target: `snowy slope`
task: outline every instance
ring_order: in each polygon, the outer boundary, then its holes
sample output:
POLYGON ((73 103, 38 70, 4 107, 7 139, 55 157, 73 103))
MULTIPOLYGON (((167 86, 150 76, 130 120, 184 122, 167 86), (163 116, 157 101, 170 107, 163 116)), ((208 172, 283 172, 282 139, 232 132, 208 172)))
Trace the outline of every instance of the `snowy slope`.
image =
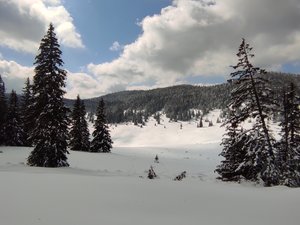
POLYGON ((299 224, 300 218, 298 211, 300 203, 300 190, 283 187, 266 188, 248 183, 238 184, 221 182, 215 179, 216 175, 213 171, 220 160, 219 154, 221 150, 219 143, 225 128, 221 128, 215 122, 219 112, 215 111, 207 118, 213 120, 215 126, 200 128, 196 128, 196 122, 184 122, 180 130, 180 123, 169 123, 167 119, 163 118, 162 124, 155 126, 155 121, 151 120, 146 126, 142 128, 132 125, 119 125, 111 127, 112 135, 115 145, 111 154, 88 153, 70 151, 69 160, 70 168, 34 168, 26 166, 25 162, 32 148, 0 147, 0 175, 1 179, 0 192, 0 225, 94 225, 98 224, 121 225, 131 225, 135 224, 144 225, 152 224, 175 225, 192 225, 196 224, 215 225, 294 225, 299 224), (160 178, 153 180, 147 179, 147 171, 151 164, 160 178), (187 171, 187 178, 181 181, 173 181, 174 177, 183 171, 187 171), (154 157, 158 154, 160 163, 154 163, 154 157))
POLYGON ((170 146, 174 147, 179 146, 183 146, 199 144, 220 143, 220 141, 224 132, 224 128, 220 128, 220 124, 217 124, 216 121, 220 113, 220 110, 214 110, 205 117, 203 117, 213 121, 214 125, 213 127, 208 127, 208 122, 203 122, 205 127, 201 128, 197 128, 197 124, 200 121, 180 122, 170 122, 168 118, 163 115, 161 117, 161 123, 159 124, 152 118, 150 118, 146 126, 142 127, 129 125, 130 126, 123 125, 111 126, 111 131, 115 142, 115 146, 127 146, 131 147, 144 146, 170 146))

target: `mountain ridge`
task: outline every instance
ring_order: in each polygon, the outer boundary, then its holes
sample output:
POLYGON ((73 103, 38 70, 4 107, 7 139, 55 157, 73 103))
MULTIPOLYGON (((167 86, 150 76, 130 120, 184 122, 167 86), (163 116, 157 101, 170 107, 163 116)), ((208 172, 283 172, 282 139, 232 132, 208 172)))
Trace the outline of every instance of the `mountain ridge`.
MULTIPOLYGON (((184 84, 147 90, 129 90, 113 93, 98 97, 88 99, 84 99, 87 110, 92 116, 95 111, 97 103, 101 97, 103 98, 107 106, 107 117, 109 122, 112 123, 128 122, 129 121, 141 123, 150 116, 159 112, 163 111, 169 119, 175 121, 180 120, 185 121, 198 116, 192 113, 192 109, 197 109, 203 115, 216 108, 226 111, 227 105, 229 102, 230 94, 232 87, 229 82, 225 83, 212 85, 198 85, 184 84)), ((282 90, 287 88, 289 83, 292 82, 298 87, 297 91, 300 95, 300 78, 299 74, 295 74, 276 72, 269 72, 263 76, 270 81, 270 87, 275 91, 276 98, 280 98, 282 90)), ((69 103, 68 107, 73 107, 69 103)))

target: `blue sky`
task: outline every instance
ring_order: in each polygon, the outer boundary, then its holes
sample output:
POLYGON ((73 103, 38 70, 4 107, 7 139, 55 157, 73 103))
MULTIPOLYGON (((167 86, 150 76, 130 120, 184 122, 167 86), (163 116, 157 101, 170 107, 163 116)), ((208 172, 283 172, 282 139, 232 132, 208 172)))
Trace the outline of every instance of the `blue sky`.
MULTIPOLYGON (((62 4, 71 15, 77 31, 81 34, 81 38, 85 46, 85 49, 70 48, 63 45, 61 47, 65 64, 65 67, 73 71, 80 70, 82 67, 91 62, 98 63, 110 61, 119 56, 121 49, 117 51, 111 51, 110 48, 115 41, 116 41, 123 45, 133 43, 142 32, 141 28, 138 24, 144 17, 159 13, 160 13, 161 9, 171 4, 172 0, 131 0, 127 1, 121 0, 89 0, 85 1, 77 0, 67 0, 62 2, 62 4)), ((5 46, 0 46, 0 51, 2 56, 10 60, 16 60, 24 65, 31 66, 33 63, 35 55, 24 52, 15 51, 5 46)))
POLYGON ((187 83, 205 85, 225 82, 228 78, 231 71, 230 66, 237 62, 235 54, 242 38, 246 39, 254 48, 256 56, 254 60, 255 64, 269 70, 296 73, 300 74, 300 2, 296 0, 277 1, 269 0, 217 0, 213 1, 207 0, 84 0, 1 0, 0 5, 0 73, 4 79, 8 91, 14 89, 20 92, 26 77, 33 78, 33 62, 38 48, 39 42, 45 33, 50 22, 53 22, 63 53, 64 67, 68 72, 66 97, 73 98, 79 93, 83 98, 93 97, 121 90, 146 89, 187 83))
POLYGON ((122 45, 130 44, 135 41, 142 31, 140 26, 137 23, 147 16, 160 13, 161 9, 171 4, 172 0, 132 0, 128 1, 120 0, 94 0, 82 1, 71 0, 65 1, 64 5, 74 18, 74 22, 78 30, 82 34, 82 39, 86 47, 83 51, 71 50, 65 49, 65 61, 68 66, 74 70, 78 70, 83 66, 91 62, 98 63, 110 61, 118 57, 121 51, 111 51, 110 48, 115 40, 122 45))

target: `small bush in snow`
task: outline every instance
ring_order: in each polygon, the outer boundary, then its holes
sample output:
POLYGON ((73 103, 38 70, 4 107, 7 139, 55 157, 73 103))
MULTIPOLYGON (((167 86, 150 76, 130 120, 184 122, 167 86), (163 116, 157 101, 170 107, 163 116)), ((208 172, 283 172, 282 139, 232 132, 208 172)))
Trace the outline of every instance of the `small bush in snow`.
POLYGON ((157 163, 159 163, 159 159, 157 154, 155 157, 155 158, 154 162, 157 163))
POLYGON ((173 179, 176 181, 180 181, 184 178, 186 177, 186 171, 184 171, 173 179))
POLYGON ((148 177, 149 179, 153 179, 157 177, 156 173, 155 173, 153 168, 151 165, 150 168, 148 172, 148 177))

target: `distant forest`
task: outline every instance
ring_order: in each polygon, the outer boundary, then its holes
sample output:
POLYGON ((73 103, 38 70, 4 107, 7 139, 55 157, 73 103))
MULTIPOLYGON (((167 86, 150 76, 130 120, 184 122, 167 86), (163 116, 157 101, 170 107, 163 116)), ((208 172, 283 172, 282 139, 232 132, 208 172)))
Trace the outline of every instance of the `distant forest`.
MULTIPOLYGON (((125 91, 109 94, 101 97, 86 99, 84 101, 90 120, 93 120, 93 117, 96 111, 97 104, 102 97, 106 104, 106 113, 108 122, 111 123, 133 122, 136 124, 142 124, 146 122, 149 116, 154 115, 156 118, 160 116, 159 112, 165 113, 168 118, 173 121, 185 121, 203 116, 213 109, 221 109, 225 115, 232 87, 229 79, 228 83, 208 86, 181 85, 142 91, 125 91)), ((300 75, 273 72, 269 72, 263 76, 269 80, 273 90, 279 103, 283 91, 291 81, 294 82, 297 88, 297 93, 300 94, 299 88, 300 84, 300 75)), ((66 105, 70 108, 72 108, 75 100, 65 99, 66 105)))

